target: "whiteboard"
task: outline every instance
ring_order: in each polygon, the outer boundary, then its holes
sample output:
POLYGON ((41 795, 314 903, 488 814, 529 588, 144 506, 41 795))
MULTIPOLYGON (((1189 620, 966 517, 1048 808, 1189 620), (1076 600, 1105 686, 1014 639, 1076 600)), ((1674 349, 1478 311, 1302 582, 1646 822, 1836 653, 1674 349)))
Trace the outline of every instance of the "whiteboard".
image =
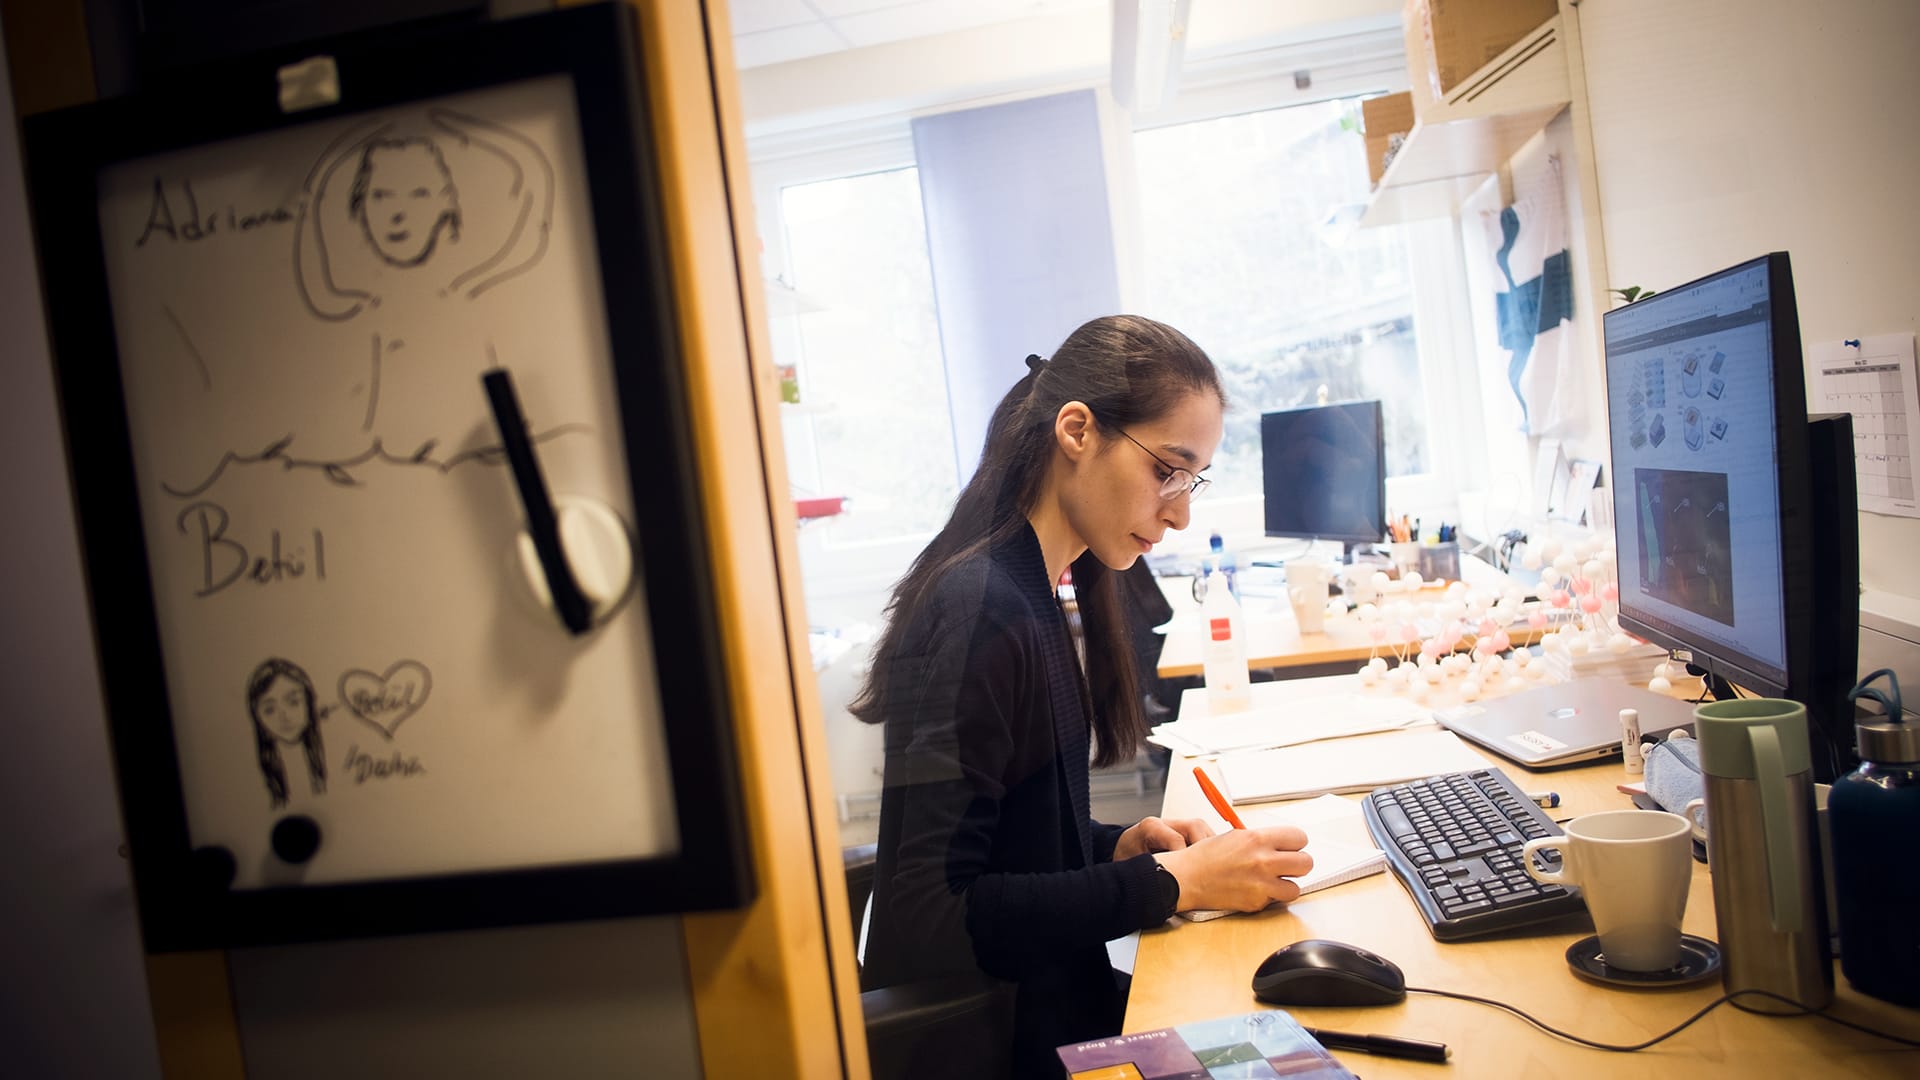
MULTIPOLYGON (((53 319, 67 411, 131 836, 152 791, 174 830, 135 844, 136 878, 161 846, 187 895, 206 897, 212 864, 227 898, 410 881, 516 881, 519 897, 548 870, 642 865, 661 881, 691 867, 723 879, 613 903, 620 911, 739 898, 724 880, 741 862, 724 702, 685 434, 675 419, 673 355, 633 355, 632 341, 671 342, 670 330, 645 320, 666 309, 654 234, 596 223, 596 210, 645 194, 650 176, 589 177, 631 127, 602 71, 583 89, 568 35, 606 38, 631 16, 602 10, 518 21, 566 24, 547 52, 562 70, 267 125, 263 130, 117 157, 100 146, 91 190, 104 332, 70 311, 53 319), (560 624, 526 535, 524 503, 481 377, 508 371, 576 576, 595 602, 593 626, 579 635, 560 624), (274 838, 291 821, 318 831, 312 851, 274 838), (87 345, 88 331, 111 337, 113 380, 87 345), (112 629, 128 611, 151 613, 150 637, 112 629), (104 508, 122 474, 134 497, 122 518, 104 508), (125 437, 119 473, 98 446, 125 437), (633 304, 609 307, 614 276, 633 304), (580 102, 599 110, 587 135, 580 102)), ((357 930, 422 928, 420 912, 390 926, 363 910, 349 921, 357 930)), ((95 127, 114 131, 167 108, 155 101, 95 127)), ((41 199, 42 249, 54 248, 57 200, 41 199)), ((80 276, 73 255, 47 254, 51 277, 80 276)))
POLYGON ((591 494, 631 521, 585 193, 579 129, 566 79, 558 76, 126 162, 101 177, 100 220, 191 841, 233 852, 242 888, 275 883, 270 828, 288 810, 312 816, 326 838, 301 875, 310 884, 669 853, 677 835, 645 620, 620 616, 577 645, 533 599, 514 566, 521 514, 479 378, 496 360, 514 373, 552 489, 591 494))

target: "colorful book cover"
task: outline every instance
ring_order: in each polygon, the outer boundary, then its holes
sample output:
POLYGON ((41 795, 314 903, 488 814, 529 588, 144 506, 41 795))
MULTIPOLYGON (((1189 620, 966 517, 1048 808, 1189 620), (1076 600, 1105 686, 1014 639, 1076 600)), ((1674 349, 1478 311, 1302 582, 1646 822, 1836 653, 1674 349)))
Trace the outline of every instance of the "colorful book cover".
POLYGON ((1069 1080, 1210 1080, 1265 1080, 1282 1077, 1304 1080, 1353 1080, 1353 1075, 1339 1063, 1285 1011, 1262 1011, 1062 1046, 1057 1051, 1069 1080))

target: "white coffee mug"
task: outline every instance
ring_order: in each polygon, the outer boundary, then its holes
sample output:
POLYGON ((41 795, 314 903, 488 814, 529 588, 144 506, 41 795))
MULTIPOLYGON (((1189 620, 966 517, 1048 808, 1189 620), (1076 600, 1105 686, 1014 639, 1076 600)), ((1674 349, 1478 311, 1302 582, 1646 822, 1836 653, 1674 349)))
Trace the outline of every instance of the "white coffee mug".
POLYGON ((1604 961, 1610 966, 1632 971, 1663 971, 1679 962, 1681 929, 1692 873, 1690 822, 1682 816, 1662 811, 1618 810, 1584 815, 1565 824, 1565 835, 1527 840, 1522 861, 1529 875, 1542 882, 1580 887, 1596 928, 1604 961), (1559 850, 1563 867, 1557 871, 1542 871, 1533 864, 1536 851, 1559 850))
POLYGON ((1286 565, 1288 598, 1301 634, 1323 632, 1332 568, 1327 562, 1309 560, 1289 560, 1286 565))
POLYGON ((1704 798, 1693 798, 1686 803, 1681 812, 1684 818, 1689 821, 1691 838, 1705 844, 1708 840, 1709 821, 1704 798))

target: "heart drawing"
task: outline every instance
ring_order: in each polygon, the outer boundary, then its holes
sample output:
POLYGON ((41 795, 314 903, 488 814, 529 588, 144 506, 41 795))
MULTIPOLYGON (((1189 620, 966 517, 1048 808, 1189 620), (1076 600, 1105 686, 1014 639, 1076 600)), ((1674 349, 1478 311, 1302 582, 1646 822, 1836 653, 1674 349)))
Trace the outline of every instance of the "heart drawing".
POLYGON ((377 729, 390 740, 401 723, 418 711, 428 696, 431 686, 430 673, 424 665, 412 660, 402 660, 389 667, 383 676, 357 669, 346 672, 339 681, 340 700, 353 715, 377 729))

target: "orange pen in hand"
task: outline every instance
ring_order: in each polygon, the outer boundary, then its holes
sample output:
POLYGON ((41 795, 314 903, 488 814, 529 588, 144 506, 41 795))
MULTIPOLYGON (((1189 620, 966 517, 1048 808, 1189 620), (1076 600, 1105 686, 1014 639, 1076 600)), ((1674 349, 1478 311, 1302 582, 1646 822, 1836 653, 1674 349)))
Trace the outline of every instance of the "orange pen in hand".
POLYGON ((1236 813, 1232 805, 1213 783, 1202 766, 1194 766, 1194 774, 1202 791, 1210 803, 1223 819, 1236 829, 1244 829, 1245 826, 1236 813))

